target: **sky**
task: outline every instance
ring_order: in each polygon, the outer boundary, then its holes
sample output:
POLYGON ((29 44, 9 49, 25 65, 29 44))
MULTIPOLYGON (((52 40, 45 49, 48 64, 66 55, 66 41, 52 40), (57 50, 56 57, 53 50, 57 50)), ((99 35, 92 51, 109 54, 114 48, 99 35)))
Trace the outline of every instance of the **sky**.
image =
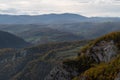
POLYGON ((36 15, 47 14, 54 13, 58 14, 65 13, 73 13, 82 15, 90 17, 101 16, 110 17, 108 16, 113 17, 117 17, 119 16, 120 18, 120 0, 0 0, 0 14, 4 14, 21 15, 36 15))

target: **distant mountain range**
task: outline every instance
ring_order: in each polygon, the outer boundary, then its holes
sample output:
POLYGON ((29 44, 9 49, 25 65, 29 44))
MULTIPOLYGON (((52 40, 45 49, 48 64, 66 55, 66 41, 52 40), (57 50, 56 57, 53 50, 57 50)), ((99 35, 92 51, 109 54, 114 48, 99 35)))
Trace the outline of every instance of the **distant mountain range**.
POLYGON ((1 15, 0 18, 0 72, 0 80, 89 80, 120 80, 120 18, 96 17, 90 18, 75 14, 72 14, 67 13, 63 14, 53 14, 34 16, 20 15, 22 16, 1 15))
POLYGON ((68 23, 83 22, 113 22, 120 21, 120 18, 114 17, 86 17, 81 15, 69 13, 66 13, 62 14, 52 14, 38 15, 33 16, 27 15, 0 15, 0 24, 51 24, 64 23, 68 23))
POLYGON ((40 15, 34 16, 22 15, 18 16, 10 15, 1 15, 0 18, 0 30, 8 32, 13 34, 22 38, 28 42, 35 44, 42 44, 52 42, 57 42, 72 41, 81 40, 92 39, 96 38, 105 34, 113 31, 117 31, 120 30, 120 18, 100 17, 87 17, 76 14, 64 13, 66 14, 56 14, 40 15))

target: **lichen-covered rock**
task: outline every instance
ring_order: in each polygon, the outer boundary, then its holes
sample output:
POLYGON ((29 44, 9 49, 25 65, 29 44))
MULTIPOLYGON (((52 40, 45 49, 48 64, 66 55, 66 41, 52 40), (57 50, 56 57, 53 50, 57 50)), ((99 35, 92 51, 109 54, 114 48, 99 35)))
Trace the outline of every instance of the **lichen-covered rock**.
POLYGON ((54 68, 50 73, 44 80, 72 80, 73 75, 74 76, 77 76, 78 74, 76 71, 72 70, 72 68, 66 66, 62 67, 64 66, 58 66, 54 68))
POLYGON ((120 71, 115 79, 116 80, 120 80, 120 71))
POLYGON ((102 42, 98 43, 90 49, 89 53, 86 54, 88 54, 95 59, 96 62, 108 62, 114 57, 117 55, 117 48, 114 43, 113 41, 100 41, 102 42))
MULTIPOLYGON (((89 49, 85 52, 87 53, 84 53, 85 55, 90 57, 91 58, 96 62, 99 63, 103 62, 107 62, 111 61, 115 56, 116 58, 117 52, 117 48, 114 42, 115 41, 110 40, 112 41, 101 41, 93 46, 89 49)), ((65 65, 63 66, 59 66, 53 69, 50 73, 45 79, 46 80, 72 80, 73 77, 78 75, 78 73, 81 74, 78 72, 77 72, 70 67, 70 66, 65 65)), ((79 79, 82 80, 88 80, 87 77, 83 76, 81 78, 81 75, 79 79)), ((115 80, 119 80, 119 77, 115 79, 115 80)))

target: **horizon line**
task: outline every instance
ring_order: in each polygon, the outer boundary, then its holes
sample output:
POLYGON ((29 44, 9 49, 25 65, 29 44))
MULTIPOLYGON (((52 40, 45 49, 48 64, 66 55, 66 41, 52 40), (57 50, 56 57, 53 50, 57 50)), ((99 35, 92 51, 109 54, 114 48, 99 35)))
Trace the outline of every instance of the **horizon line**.
POLYGON ((57 15, 70 14, 77 15, 90 18, 98 17, 99 19, 99 17, 102 18, 102 17, 105 18, 103 17, 114 18, 120 18, 120 16, 89 16, 83 15, 76 13, 71 13, 67 12, 69 13, 66 12, 64 13, 51 13, 39 14, 17 14, 5 13, 0 13, 0 16, 3 16, 1 15, 6 16, 37 16, 50 15, 57 15))

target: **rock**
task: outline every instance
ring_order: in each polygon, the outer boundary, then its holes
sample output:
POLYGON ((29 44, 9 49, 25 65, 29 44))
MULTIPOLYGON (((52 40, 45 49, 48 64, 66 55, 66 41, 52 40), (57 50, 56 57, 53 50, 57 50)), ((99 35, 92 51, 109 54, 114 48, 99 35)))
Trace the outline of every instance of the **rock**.
POLYGON ((117 76, 114 80, 120 80, 120 71, 117 76))
POLYGON ((91 48, 91 50, 89 51, 89 55, 92 57, 93 57, 96 62, 108 62, 114 57, 117 55, 117 47, 115 45, 113 41, 108 41, 110 42, 106 41, 101 41, 100 43, 96 43, 98 44, 91 48))
MULTIPOLYGON (((91 48, 87 50, 85 54, 87 55, 85 56, 90 56, 92 58, 98 63, 103 62, 107 62, 111 61, 115 56, 116 58, 117 52, 117 48, 114 42, 112 40, 110 41, 102 41, 98 43, 94 46, 91 48)), ((71 68, 69 66, 63 65, 65 66, 59 66, 55 67, 45 79, 46 80, 73 80, 71 79, 79 74, 79 73, 75 71, 71 68)), ((83 76, 81 77, 80 75, 80 80, 88 80, 87 77, 83 76)), ((114 80, 120 80, 120 74, 118 74, 118 77, 114 80)))
POLYGON ((44 80, 72 80, 72 78, 73 76, 77 76, 78 74, 77 72, 71 69, 69 67, 66 66, 66 68, 65 68, 65 66, 63 67, 63 66, 58 66, 56 67, 50 73, 44 80), (66 69, 67 68, 67 69, 66 69))

